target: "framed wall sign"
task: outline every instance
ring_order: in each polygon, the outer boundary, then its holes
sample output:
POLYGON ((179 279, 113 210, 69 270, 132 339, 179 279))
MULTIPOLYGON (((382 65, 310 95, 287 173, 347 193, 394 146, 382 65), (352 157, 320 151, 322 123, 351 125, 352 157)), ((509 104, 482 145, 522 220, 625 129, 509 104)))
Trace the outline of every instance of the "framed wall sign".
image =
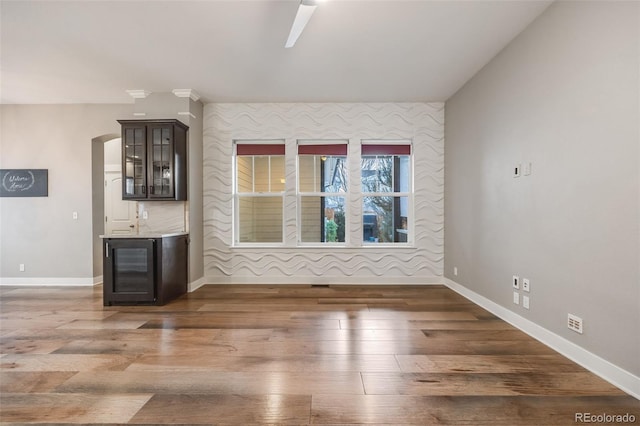
POLYGON ((0 169, 0 197, 48 197, 48 169, 0 169))

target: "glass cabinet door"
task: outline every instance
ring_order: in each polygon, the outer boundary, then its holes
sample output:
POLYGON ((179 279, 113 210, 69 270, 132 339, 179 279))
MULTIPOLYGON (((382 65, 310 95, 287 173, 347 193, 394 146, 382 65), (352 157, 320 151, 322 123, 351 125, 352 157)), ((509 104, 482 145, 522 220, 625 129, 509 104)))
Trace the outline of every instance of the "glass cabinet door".
POLYGON ((122 140, 123 200, 187 200, 187 126, 175 119, 165 120, 117 120, 122 126, 122 140))
POLYGON ((152 263, 148 261, 151 253, 146 247, 122 247, 113 249, 114 262, 113 275, 114 273, 113 291, 117 293, 149 293, 149 275, 153 274, 152 263))
POLYGON ((123 198, 129 197, 132 198, 146 196, 146 144, 145 129, 142 125, 141 127, 125 127, 123 134, 124 138, 123 149, 124 164, 123 177, 123 198))
POLYGON ((149 126, 150 136, 150 153, 151 159, 150 163, 151 173, 151 184, 149 197, 172 197, 174 188, 173 181, 173 167, 173 136, 172 127, 168 126, 149 126))

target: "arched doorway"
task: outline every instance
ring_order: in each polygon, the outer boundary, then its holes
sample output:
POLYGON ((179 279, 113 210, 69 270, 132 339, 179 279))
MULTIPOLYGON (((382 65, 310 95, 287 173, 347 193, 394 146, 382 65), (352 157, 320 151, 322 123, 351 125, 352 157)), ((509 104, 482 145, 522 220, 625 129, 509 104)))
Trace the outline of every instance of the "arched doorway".
POLYGON ((105 196, 104 187, 105 161, 105 143, 114 139, 120 138, 121 134, 106 134, 92 139, 91 156, 92 154, 92 246, 93 248, 92 265, 94 284, 102 283, 102 246, 100 237, 104 232, 105 205, 104 200, 105 196))

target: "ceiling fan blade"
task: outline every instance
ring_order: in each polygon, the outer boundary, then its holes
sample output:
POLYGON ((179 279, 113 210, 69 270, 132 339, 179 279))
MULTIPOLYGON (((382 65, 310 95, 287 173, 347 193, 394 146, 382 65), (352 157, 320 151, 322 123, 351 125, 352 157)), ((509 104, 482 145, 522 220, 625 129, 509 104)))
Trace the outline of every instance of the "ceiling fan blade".
POLYGON ((310 19, 317 6, 316 1, 308 1, 302 0, 300 4, 290 32, 289 36, 285 45, 285 48, 290 48, 294 46, 297 40, 301 34, 306 25, 310 19))

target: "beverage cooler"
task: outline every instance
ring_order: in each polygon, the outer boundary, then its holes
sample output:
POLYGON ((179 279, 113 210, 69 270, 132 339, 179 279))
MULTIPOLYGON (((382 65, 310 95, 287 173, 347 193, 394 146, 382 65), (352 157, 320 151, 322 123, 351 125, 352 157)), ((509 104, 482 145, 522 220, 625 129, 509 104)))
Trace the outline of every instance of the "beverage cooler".
POLYGON ((187 292, 188 276, 188 234, 166 234, 155 236, 149 236, 103 237, 104 256, 103 261, 103 300, 105 306, 116 305, 134 305, 138 304, 163 305, 187 292))

